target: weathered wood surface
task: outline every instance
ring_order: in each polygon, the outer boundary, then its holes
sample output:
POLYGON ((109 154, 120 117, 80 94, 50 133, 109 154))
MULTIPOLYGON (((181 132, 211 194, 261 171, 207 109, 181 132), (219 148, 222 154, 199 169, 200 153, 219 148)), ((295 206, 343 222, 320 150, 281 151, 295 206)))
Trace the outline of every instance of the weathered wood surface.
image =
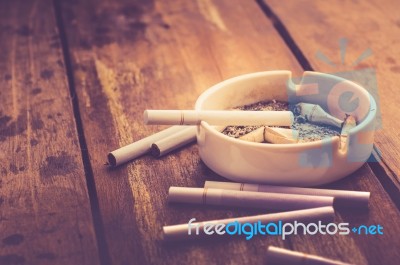
POLYGON ((107 246, 107 262, 114 264, 146 263, 193 264, 215 263, 246 264, 260 263, 269 244, 308 252, 359 264, 397 264, 398 253, 392 246, 398 242, 399 224, 399 212, 367 165, 351 176, 330 186, 345 189, 368 190, 372 192, 371 210, 366 213, 340 213, 336 221, 345 221, 353 224, 380 224, 391 231, 381 236, 297 236, 284 241, 274 237, 264 238, 258 237, 250 241, 237 239, 229 240, 212 240, 175 244, 164 244, 161 239, 162 225, 184 223, 193 217, 202 220, 244 215, 257 212, 253 211, 166 205, 166 194, 169 186, 202 186, 205 179, 222 179, 210 171, 199 159, 195 145, 158 160, 146 157, 112 170, 103 165, 107 152, 157 131, 163 127, 143 126, 142 113, 145 108, 182 109, 192 107, 198 95, 212 84, 239 74, 263 70, 290 69, 298 76, 302 69, 269 20, 254 1, 175 1, 173 5, 160 1, 64 1, 61 6, 71 57, 75 87, 78 95, 81 116, 95 181, 107 246))
MULTIPOLYGON (((398 80, 400 69, 400 16, 397 11, 400 7, 400 2, 387 0, 383 1, 342 1, 336 4, 326 1, 292 1, 284 6, 280 0, 264 0, 279 18, 314 70, 333 73, 344 72, 357 78, 357 71, 362 71, 368 68, 374 69, 376 75, 377 89, 379 95, 382 119, 382 124, 376 132, 375 142, 383 157, 380 165, 389 177, 396 188, 394 197, 400 201, 400 184, 400 139, 399 135, 400 121, 397 116, 400 99, 398 80), (348 42, 344 60, 342 65, 339 44, 340 38, 347 38, 348 42), (353 64, 362 53, 368 49, 372 51, 372 55, 357 63, 353 64), (318 50, 327 56, 334 65, 325 62, 316 55, 318 50)), ((365 84, 374 87, 374 82, 372 78, 375 74, 373 73, 368 77, 371 81, 365 84)))
POLYGON ((166 194, 169 186, 200 186, 210 172, 199 160, 195 146, 158 160, 146 157, 111 171, 104 166, 106 152, 158 131, 160 127, 143 126, 142 111, 147 108, 192 108, 198 95, 209 86, 226 78, 242 73, 280 68, 300 70, 295 58, 286 55, 290 53, 267 19, 255 4, 248 6, 238 1, 235 6, 226 1, 217 6, 208 1, 177 1, 172 5, 160 1, 156 2, 107 1, 93 1, 85 4, 80 2, 75 5, 64 2, 62 6, 73 65, 76 88, 80 102, 80 108, 93 169, 110 257, 111 264, 128 264, 134 260, 138 263, 203 263, 208 261, 222 264, 226 262, 241 263, 256 262, 262 260, 267 244, 284 245, 273 237, 266 241, 259 239, 260 245, 243 241, 223 241, 183 244, 175 247, 164 245, 161 239, 161 229, 163 225, 186 222, 192 217, 203 220, 233 216, 248 212, 211 210, 199 208, 170 206, 166 205, 166 194), (233 15, 222 18, 225 9, 232 9, 233 15), (251 17, 238 27, 236 21, 243 17, 251 17), (256 255, 244 254, 255 251, 256 255))
POLYGON ((53 7, 51 1, 0 1, 0 8, 0 138, 0 264, 95 264, 99 262, 97 247, 82 160, 68 88, 53 7))

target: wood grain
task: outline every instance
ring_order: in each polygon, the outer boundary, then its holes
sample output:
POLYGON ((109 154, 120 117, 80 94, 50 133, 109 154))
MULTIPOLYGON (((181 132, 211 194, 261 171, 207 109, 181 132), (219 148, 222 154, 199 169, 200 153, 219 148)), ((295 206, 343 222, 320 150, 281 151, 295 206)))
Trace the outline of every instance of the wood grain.
POLYGON ((65 72, 58 33, 51 1, 17 1, 0 1, 0 76, 0 175, 0 264, 7 265, 18 264, 98 264, 98 254, 83 166, 65 72))
POLYGON ((400 200, 400 149, 400 139, 398 131, 400 127, 400 121, 397 116, 398 109, 397 105, 400 100, 400 96, 398 92, 398 78, 400 71, 400 50, 397 46, 400 42, 400 17, 397 11, 400 7, 400 1, 343 1, 339 4, 332 4, 322 0, 314 1, 293 1, 288 5, 283 5, 279 0, 267 0, 265 1, 280 19, 297 45, 305 55, 313 68, 317 71, 336 73, 347 73, 349 77, 354 76, 358 82, 357 77, 368 77, 361 83, 368 87, 377 87, 382 123, 378 128, 376 133, 375 142, 383 158, 380 165, 396 187, 397 191, 396 200, 400 200), (340 38, 348 38, 348 43, 343 64, 340 55, 339 42, 340 38), (368 49, 372 50, 372 55, 353 65, 361 54, 368 49), (332 64, 327 64, 316 56, 317 50, 329 57, 332 64), (368 68, 372 69, 371 74, 357 74, 368 68), (295 16, 287 15, 296 12, 295 16), (376 77, 376 85, 372 79, 376 77))
POLYGON ((399 213, 367 165, 349 177, 328 187, 361 190, 371 190, 373 194, 370 213, 351 213, 341 212, 337 217, 337 221, 344 220, 352 224, 379 223, 392 231, 381 237, 335 236, 298 236, 284 241, 276 237, 258 237, 249 241, 241 239, 216 239, 171 244, 163 242, 161 236, 161 226, 183 223, 194 217, 198 220, 207 220, 260 213, 255 211, 221 208, 205 208, 200 206, 166 205, 168 186, 202 186, 205 180, 223 180, 211 171, 200 161, 195 145, 157 160, 146 156, 126 165, 113 169, 103 166, 108 151, 142 138, 165 127, 143 126, 142 115, 144 109, 183 109, 192 107, 198 95, 208 87, 224 79, 240 74, 263 70, 290 69, 297 75, 302 74, 302 69, 269 20, 254 2, 234 1, 174 1, 173 5, 160 1, 120 1, 65 1, 61 4, 73 68, 73 72, 85 136, 91 161, 111 264, 182 264, 248 264, 261 263, 268 245, 282 246, 359 264, 378 264, 383 259, 389 264, 395 264, 396 253, 387 249, 397 240, 396 233, 400 232, 398 223, 399 213))

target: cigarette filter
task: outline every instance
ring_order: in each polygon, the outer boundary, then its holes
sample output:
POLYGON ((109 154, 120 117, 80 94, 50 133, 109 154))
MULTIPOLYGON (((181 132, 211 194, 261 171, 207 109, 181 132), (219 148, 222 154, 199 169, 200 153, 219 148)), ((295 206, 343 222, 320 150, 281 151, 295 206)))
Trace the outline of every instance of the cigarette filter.
POLYGON ((299 194, 313 196, 330 196, 334 197, 334 206, 345 207, 368 208, 368 205, 370 196, 370 192, 365 192, 345 190, 320 189, 312 188, 289 187, 281 186, 263 185, 242 183, 226 182, 206 181, 204 188, 222 189, 244 191, 274 193, 295 194, 299 194))
POLYGON ((266 142, 277 144, 284 144, 295 143, 299 140, 298 139, 299 132, 296 130, 284 128, 274 128, 266 126, 265 129, 264 134, 264 138, 266 142))
MULTIPOLYGON (((316 221, 327 222, 334 220, 334 209, 331 207, 321 207, 317 208, 293 211, 278 213, 259 215, 235 218, 208 221, 192 223, 191 226, 195 227, 199 225, 199 234, 203 232, 204 224, 228 224, 236 221, 240 223, 255 223, 259 221, 264 224, 273 222, 276 223, 280 221, 283 223, 294 222, 294 221, 301 222, 305 224, 316 221)), ((186 239, 191 237, 188 234, 189 225, 186 223, 177 225, 165 226, 163 228, 164 239, 169 240, 186 239)))
POLYGON ((177 126, 173 126, 133 143, 126 146, 120 148, 109 153, 107 157, 108 161, 111 166, 117 166, 129 161, 149 152, 152 144, 155 142, 179 132, 183 130, 187 129, 187 127, 177 126))
POLYGON ((340 136, 341 142, 342 147, 346 146, 348 135, 351 129, 355 128, 357 124, 356 125, 356 121, 354 117, 350 115, 347 115, 343 124, 340 136))
POLYGON ((264 133, 265 127, 261 127, 257 129, 238 138, 238 139, 251 142, 256 142, 260 143, 264 142, 264 133))
POLYGON ((285 128, 277 128, 273 127, 263 126, 251 132, 238 138, 241 140, 253 142, 267 142, 277 144, 296 143, 298 138, 299 131, 285 128))
POLYGON ((197 204, 212 205, 231 206, 253 208, 257 208, 273 210, 293 210, 329 206, 333 206, 333 197, 321 196, 313 196, 294 194, 263 193, 248 191, 240 191, 219 189, 203 188, 170 187, 169 192, 168 201, 171 202, 190 203, 197 204))
POLYGON ((323 110, 319 105, 306 103, 298 103, 295 108, 296 108, 296 112, 297 112, 304 117, 309 121, 313 123, 320 124, 335 126, 336 127, 341 128, 343 121, 337 118, 332 116, 323 110))
POLYGON ((286 126, 291 126, 294 118, 292 112, 288 111, 244 111, 222 110, 206 110, 202 111, 192 110, 144 110, 144 118, 145 124, 187 125, 198 125, 202 120, 212 125, 225 125, 223 126, 234 125, 242 126, 249 125, 255 125, 286 126))
POLYGON ((188 128, 186 128, 178 132, 160 140, 153 143, 151 147, 151 154, 155 157, 160 157, 165 155, 185 145, 195 141, 196 139, 196 133, 197 129, 196 126, 188 126, 188 128))
POLYGON ((318 256, 314 255, 311 255, 299 252, 292 251, 280 248, 269 246, 267 251, 266 260, 266 264, 271 265, 283 265, 281 264, 290 265, 305 265, 303 264, 312 265, 351 265, 348 263, 344 263, 340 261, 333 260, 318 256))

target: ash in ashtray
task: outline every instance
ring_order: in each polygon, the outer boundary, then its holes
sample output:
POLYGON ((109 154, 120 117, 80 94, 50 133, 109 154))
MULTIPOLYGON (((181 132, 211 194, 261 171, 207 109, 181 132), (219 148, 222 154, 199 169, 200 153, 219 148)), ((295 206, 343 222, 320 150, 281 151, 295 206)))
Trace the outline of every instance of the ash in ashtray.
MULTIPOLYGON (((298 142, 309 142, 323 139, 328 138, 335 136, 339 136, 341 129, 337 127, 328 125, 317 124, 309 122, 306 117, 302 116, 296 107, 296 105, 290 105, 286 102, 273 100, 271 101, 263 101, 243 106, 239 106, 233 109, 259 111, 285 111, 289 110, 293 112, 295 119, 291 129, 299 131, 298 142)), ((262 126, 228 126, 221 132, 231 137, 238 138, 255 130, 262 126)))

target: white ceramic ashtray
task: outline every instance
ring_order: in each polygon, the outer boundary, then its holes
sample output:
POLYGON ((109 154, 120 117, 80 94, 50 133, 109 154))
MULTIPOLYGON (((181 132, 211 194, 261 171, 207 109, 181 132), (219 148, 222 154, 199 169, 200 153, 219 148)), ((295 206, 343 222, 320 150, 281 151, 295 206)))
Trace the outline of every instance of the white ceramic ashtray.
POLYGON ((255 183, 264 183, 281 185, 314 186, 328 183, 343 178, 361 167, 369 157, 372 151, 377 108, 375 100, 364 88, 353 82, 332 75, 315 72, 305 72, 299 84, 292 83, 291 71, 269 71, 248 74, 229 79, 213 86, 204 92, 198 99, 195 105, 195 110, 225 110, 262 101, 275 100, 284 101, 294 104, 301 102, 316 104, 322 107, 326 112, 335 117, 342 120, 348 115, 352 115, 357 121, 357 125, 349 131, 345 140, 337 136, 311 142, 287 144, 269 144, 243 141, 233 138, 221 133, 221 128, 214 127, 203 121, 198 127, 197 136, 200 157, 206 165, 216 173, 233 181, 255 183))

